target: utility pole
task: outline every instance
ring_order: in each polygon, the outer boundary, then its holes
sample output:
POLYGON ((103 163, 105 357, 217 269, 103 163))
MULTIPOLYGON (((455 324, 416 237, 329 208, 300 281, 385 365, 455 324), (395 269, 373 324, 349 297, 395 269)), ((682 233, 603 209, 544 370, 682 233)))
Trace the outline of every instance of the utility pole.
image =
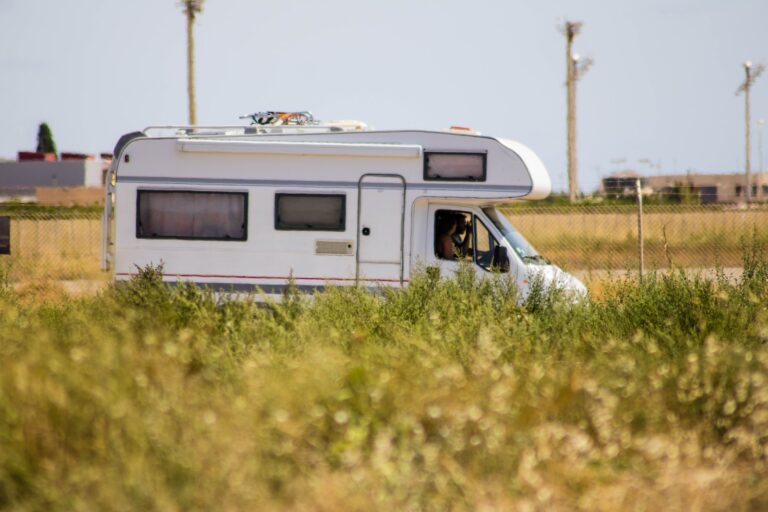
POLYGON ((638 233, 638 243, 639 265, 639 277, 642 282, 644 270, 644 244, 643 219, 642 183, 641 178, 637 178, 636 181, 637 215, 638 233))
POLYGON ((187 83, 189 118, 189 125, 196 125, 196 111, 194 57, 194 36, 193 32, 194 24, 197 15, 202 11, 202 7, 205 0, 181 0, 182 7, 186 18, 187 46, 187 64, 188 70, 187 83))
POLYGON ((752 197, 751 161, 750 157, 751 153, 751 141, 750 100, 750 90, 752 86, 765 69, 764 65, 760 64, 754 67, 751 61, 746 61, 743 65, 745 72, 745 80, 737 90, 736 95, 744 91, 745 101, 745 161, 746 195, 746 202, 750 204, 752 197))
POLYGON ((580 60, 579 55, 573 53, 573 41, 580 32, 583 23, 566 21, 560 30, 566 36, 566 66, 567 112, 567 164, 569 187, 569 199, 571 203, 575 202, 578 191, 578 168, 576 152, 576 84, 581 76, 583 76, 592 64, 592 59, 580 60))

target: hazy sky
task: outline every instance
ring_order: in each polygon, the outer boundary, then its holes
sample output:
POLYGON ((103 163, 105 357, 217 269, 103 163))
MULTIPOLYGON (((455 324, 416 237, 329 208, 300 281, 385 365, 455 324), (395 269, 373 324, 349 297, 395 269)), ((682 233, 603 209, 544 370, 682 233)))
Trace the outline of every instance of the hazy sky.
MULTIPOLYGON (((768 0, 397 0, 379 1, 357 0, 208 0, 196 26, 198 122, 202 124, 239 124, 237 116, 260 110, 311 110, 320 119, 360 119, 379 129, 414 128, 441 129, 456 124, 519 140, 534 149, 548 166, 556 190, 565 190, 565 40, 556 27, 564 18, 585 22, 575 47, 580 54, 594 58, 594 67, 581 79, 578 90, 580 187, 586 191, 595 189, 601 176, 627 166, 646 173, 657 172, 638 160, 650 159, 665 172, 717 172, 741 170, 744 165, 743 97, 733 94, 743 79, 742 61, 768 62, 768 0)), ((185 124, 187 112, 184 17, 175 0, 0 0, 0 157, 13 158, 18 149, 34 149, 38 123, 48 121, 61 151, 109 152, 120 135, 153 124, 185 124)), ((768 118, 768 76, 763 76, 753 88, 753 119, 768 118)), ((758 168, 758 136, 754 132, 753 170, 758 168)))

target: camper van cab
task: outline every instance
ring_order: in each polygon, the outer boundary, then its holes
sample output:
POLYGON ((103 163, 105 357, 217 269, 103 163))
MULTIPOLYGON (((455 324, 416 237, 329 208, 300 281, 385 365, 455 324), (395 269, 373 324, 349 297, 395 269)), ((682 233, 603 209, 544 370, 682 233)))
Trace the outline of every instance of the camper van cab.
POLYGON ((144 266, 162 264, 166 282, 189 281, 225 292, 255 291, 259 296, 279 296, 291 279, 300 290, 314 291, 330 285, 406 286, 413 272, 428 269, 449 277, 464 263, 482 277, 497 272, 509 272, 524 297, 535 278, 583 296, 584 284, 541 257, 497 207, 512 200, 545 198, 550 192, 550 179, 541 161, 530 149, 514 141, 463 131, 374 131, 357 122, 321 123, 306 120, 281 124, 273 122, 245 127, 153 127, 120 138, 109 173, 104 224, 103 266, 113 272, 115 280, 126 280, 144 266))

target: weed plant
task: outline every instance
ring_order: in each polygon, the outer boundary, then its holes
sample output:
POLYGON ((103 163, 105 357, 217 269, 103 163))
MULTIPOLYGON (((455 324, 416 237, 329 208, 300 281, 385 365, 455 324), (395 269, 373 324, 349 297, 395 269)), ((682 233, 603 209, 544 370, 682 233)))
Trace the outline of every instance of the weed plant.
POLYGON ((421 274, 406 290, 331 288, 311 299, 292 289, 281 303, 263 307, 249 300, 225 300, 192 285, 167 286, 158 269, 147 268, 134 280, 114 285, 97 297, 34 304, 4 286, 0 294, 0 509, 23 510, 765 510, 768 506, 768 307, 768 261, 763 247, 746 247, 744 272, 738 282, 673 273, 613 281, 599 300, 574 304, 561 294, 541 288, 521 303, 512 284, 501 278, 479 282, 467 271, 448 281, 421 274))

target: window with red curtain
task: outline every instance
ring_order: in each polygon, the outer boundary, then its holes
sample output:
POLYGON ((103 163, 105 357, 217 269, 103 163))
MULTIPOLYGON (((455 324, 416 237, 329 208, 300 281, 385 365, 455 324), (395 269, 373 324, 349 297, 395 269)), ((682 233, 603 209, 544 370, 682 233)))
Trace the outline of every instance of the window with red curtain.
POLYGON ((242 241, 247 240, 247 193, 237 192, 183 191, 139 190, 137 202, 137 223, 136 234, 137 238, 167 238, 205 240, 242 241))

